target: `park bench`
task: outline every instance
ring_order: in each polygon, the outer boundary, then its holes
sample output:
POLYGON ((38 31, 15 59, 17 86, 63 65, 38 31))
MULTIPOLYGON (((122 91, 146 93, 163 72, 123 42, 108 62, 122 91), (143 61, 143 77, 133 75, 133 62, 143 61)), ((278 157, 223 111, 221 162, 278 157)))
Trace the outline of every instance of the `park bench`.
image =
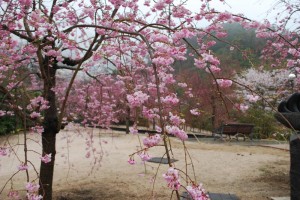
POLYGON ((253 124, 239 123, 224 123, 218 128, 214 131, 213 130, 213 134, 215 141, 218 137, 223 140, 223 136, 229 137, 230 141, 232 136, 234 136, 238 141, 239 136, 243 136, 245 142, 246 138, 250 138, 252 140, 253 133, 252 133, 254 126, 253 124))

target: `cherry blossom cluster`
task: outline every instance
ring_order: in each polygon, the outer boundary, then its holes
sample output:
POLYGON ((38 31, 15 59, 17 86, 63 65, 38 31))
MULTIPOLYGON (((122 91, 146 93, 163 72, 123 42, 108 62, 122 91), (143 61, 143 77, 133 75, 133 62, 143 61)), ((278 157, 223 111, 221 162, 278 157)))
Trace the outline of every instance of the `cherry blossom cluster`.
POLYGON ((183 141, 187 139, 188 137, 188 136, 185 131, 181 130, 179 127, 175 126, 166 126, 166 130, 168 133, 173 135, 177 137, 183 141))
POLYGON ((129 129, 130 133, 135 135, 138 134, 138 128, 137 130, 136 126, 131 127, 129 129))
POLYGON ((138 92, 133 93, 133 95, 127 95, 127 99, 131 107, 140 107, 144 102, 148 100, 149 96, 149 95, 146 94, 141 91, 136 91, 138 92))
POLYGON ((185 121, 185 120, 176 115, 173 115, 170 111, 169 113, 169 117, 170 123, 176 126, 178 126, 186 122, 185 121))
POLYGON ((9 199, 14 200, 19 200, 20 198, 19 192, 14 190, 10 190, 7 196, 9 199))
POLYGON ((259 96, 257 95, 248 95, 246 96, 249 101, 249 102, 254 103, 258 101, 259 100, 259 96))
POLYGON ((35 98, 34 98, 30 100, 30 104, 27 107, 28 110, 31 111, 30 117, 34 119, 37 118, 41 117, 41 113, 40 112, 45 110, 49 108, 48 103, 48 101, 44 100, 44 98, 40 96, 35 98))
POLYGON ((42 134, 44 130, 43 126, 37 125, 32 127, 31 126, 31 130, 35 133, 38 133, 40 136, 42 134))
POLYGON ((240 104, 236 104, 235 107, 239 110, 243 112, 245 112, 249 109, 249 105, 247 105, 242 103, 240 104))
POLYGON ((136 162, 133 157, 130 157, 128 161, 129 164, 132 165, 136 164, 136 162))
POLYGON ((227 88, 231 86, 232 85, 232 81, 231 80, 223 79, 217 79, 217 81, 218 85, 222 88, 227 88))
POLYGON ((27 195, 26 196, 28 200, 40 200, 44 198, 42 196, 37 194, 38 190, 39 190, 40 186, 39 184, 36 184, 32 182, 28 182, 25 187, 27 191, 27 195))
MULTIPOLYGON (((103 77, 100 83, 96 81, 86 81, 79 80, 74 83, 76 89, 73 90, 71 95, 69 99, 69 105, 67 108, 68 114, 66 120, 73 120, 81 122, 83 125, 87 125, 109 127, 112 122, 118 122, 116 117, 120 112, 117 107, 117 103, 121 104, 121 98, 119 102, 114 97, 121 96, 122 92, 122 86, 119 82, 115 83, 115 81, 112 77, 108 76, 103 77), (83 86, 83 81, 85 83, 83 86)), ((55 88, 59 95, 59 102, 63 101, 64 89, 63 91, 64 85, 63 80, 59 80, 61 84, 55 88)))
POLYGON ((186 187, 186 188, 188 192, 188 193, 192 198, 194 200, 208 200, 210 199, 208 195, 206 194, 204 189, 203 188, 202 184, 197 185, 187 186, 186 187))
POLYGON ((179 101, 179 100, 176 96, 175 94, 172 94, 165 97, 162 97, 162 102, 169 105, 174 105, 178 103, 179 101))
POLYGON ((146 151, 145 151, 143 151, 138 154, 142 161, 147 161, 152 158, 151 157, 146 151))
POLYGON ((23 163, 18 166, 18 170, 23 171, 28 170, 29 166, 27 164, 23 163))
POLYGON ((148 107, 143 107, 142 113, 144 117, 147 117, 145 118, 152 120, 150 119, 159 118, 159 115, 156 113, 158 113, 158 109, 157 108, 151 109, 146 108, 148 107))
POLYGON ((192 115, 199 116, 200 114, 201 113, 197 110, 199 109, 191 109, 190 112, 192 115))
POLYGON ((173 190, 179 190, 179 189, 181 186, 180 181, 179 174, 178 170, 173 168, 174 167, 170 167, 167 171, 167 173, 163 174, 164 179, 167 181, 168 187, 172 189, 173 190))
MULTIPOLYGON (((196 12, 190 12, 184 1, 164 0, 151 1, 145 0, 141 7, 138 0, 78 1, 53 1, 53 6, 46 5, 43 1, 21 0, 13 1, 1 1, 1 9, 6 11, 1 14, 0 37, 0 89, 4 96, 4 108, 1 107, 0 116, 24 113, 29 115, 30 120, 37 124, 31 130, 43 136, 50 129, 46 126, 59 119, 63 122, 76 121, 85 126, 102 127, 109 128, 113 122, 135 119, 136 123, 129 131, 137 135, 137 120, 141 117, 156 123, 156 130, 159 134, 145 138, 143 142, 146 148, 154 147, 162 141, 161 136, 168 137, 166 133, 174 135, 183 141, 187 139, 187 134, 178 127, 186 122, 182 119, 179 107, 191 98, 197 97, 184 81, 177 84, 173 66, 177 61, 187 60, 187 53, 194 58, 194 66, 209 73, 221 73, 222 63, 210 49, 216 44, 215 37, 222 38, 228 36, 221 23, 239 22, 246 28, 257 28, 257 37, 275 37, 279 32, 272 34, 270 22, 259 23, 227 12, 219 12, 209 7, 209 1, 200 1, 196 12), (28 93, 41 93, 43 97, 29 96, 28 104, 26 112, 20 101, 25 87, 28 93), (204 20, 211 24, 200 30, 197 24, 204 20), (183 102, 181 96, 176 90, 179 86, 188 100, 183 102), (189 44, 187 38, 193 38, 198 42, 197 47, 189 44), (141 14, 144 6, 148 12, 141 14)), ((265 55, 280 52, 280 59, 289 58, 286 64, 290 69, 300 63, 298 41, 293 33, 288 35, 285 42, 277 40, 268 46, 273 50, 265 49, 265 55)), ((171 167, 164 176, 170 188, 177 191, 180 187, 178 171, 171 167)), ((93 134, 89 134, 86 139, 86 157, 88 158, 97 152, 94 142, 93 134)), ((39 186, 29 182, 26 186, 28 199, 41 199, 36 193, 39 186)), ((54 152, 43 153, 41 165, 54 161, 54 152)), ((233 82, 225 79, 216 79, 221 89, 230 87, 233 82)), ((146 150, 142 149, 138 154, 144 162, 151 157, 146 150)), ((0 147, 0 156, 7 156, 8 149, 0 147)), ((191 109, 190 114, 200 116, 199 109, 191 109)), ((23 163, 17 169, 26 171, 29 167, 23 163)), ((188 188, 197 197, 197 187, 188 188)), ((247 99, 253 103, 258 98, 254 96, 247 99)), ((246 110, 247 105, 239 104, 239 109, 246 110)), ((128 162, 133 165, 135 161, 132 155, 128 162)), ((68 143, 70 138, 66 138, 68 143)))
POLYGON ((8 149, 4 147, 0 147, 0 156, 7 156, 8 154, 8 149))
POLYGON ((162 140, 161 136, 159 135, 161 134, 156 134, 154 135, 150 135, 147 137, 143 139, 143 144, 148 148, 158 145, 162 140))
MULTIPOLYGON (((278 101, 282 98, 288 93, 290 92, 290 88, 286 87, 289 83, 288 77, 290 72, 285 69, 280 69, 266 70, 262 69, 248 69, 244 71, 240 76, 236 76, 235 79, 240 85, 236 91, 236 94, 244 100, 243 105, 241 107, 244 111, 250 107, 248 106, 255 105, 259 105, 256 103, 260 100, 263 100, 262 97, 263 95, 264 100, 270 101, 278 101), (248 87, 246 90, 244 86, 248 87)), ((268 108, 267 105, 263 110, 268 108)))
POLYGON ((45 163, 47 163, 51 162, 51 153, 49 154, 45 154, 42 158, 41 156, 41 161, 45 163))

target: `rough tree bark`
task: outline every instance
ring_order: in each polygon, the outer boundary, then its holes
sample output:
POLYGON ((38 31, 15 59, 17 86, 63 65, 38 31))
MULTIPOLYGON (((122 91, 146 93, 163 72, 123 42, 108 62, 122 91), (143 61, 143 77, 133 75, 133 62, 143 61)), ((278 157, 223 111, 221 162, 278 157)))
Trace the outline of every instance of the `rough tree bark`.
POLYGON ((53 183, 54 169, 56 150, 56 135, 59 131, 58 124, 58 116, 56 100, 56 94, 52 90, 55 86, 55 78, 56 71, 55 67, 50 66, 45 63, 44 70, 45 74, 44 81, 44 97, 49 103, 49 108, 45 111, 44 122, 43 126, 44 130, 42 134, 42 152, 43 156, 51 153, 51 162, 47 163, 41 162, 40 173, 40 186, 39 194, 42 195, 44 200, 52 200, 52 187, 53 183))

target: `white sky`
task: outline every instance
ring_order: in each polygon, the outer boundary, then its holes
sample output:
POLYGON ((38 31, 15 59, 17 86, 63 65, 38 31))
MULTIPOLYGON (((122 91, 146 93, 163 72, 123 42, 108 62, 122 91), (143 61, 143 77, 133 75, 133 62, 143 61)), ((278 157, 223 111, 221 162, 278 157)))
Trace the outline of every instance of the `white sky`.
MULTIPOLYGON (((225 0, 226 4, 219 2, 219 0, 212 0, 210 3, 210 7, 215 9, 219 11, 226 11, 230 12, 234 14, 238 14, 242 13, 247 17, 253 20, 261 21, 262 20, 266 18, 267 18, 272 22, 274 22, 274 17, 276 13, 274 10, 271 14, 267 11, 273 10, 270 8, 274 7, 274 6, 277 1, 278 0, 225 0)), ((191 9, 196 8, 194 9, 199 8, 200 2, 199 0, 189 0, 188 3, 188 7, 191 9)))

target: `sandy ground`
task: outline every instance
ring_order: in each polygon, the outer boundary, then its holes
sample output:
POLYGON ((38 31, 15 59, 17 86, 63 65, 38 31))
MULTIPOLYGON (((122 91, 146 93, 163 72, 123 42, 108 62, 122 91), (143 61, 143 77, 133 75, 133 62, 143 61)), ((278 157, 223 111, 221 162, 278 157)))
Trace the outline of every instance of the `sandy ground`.
MULTIPOLYGON (((145 164, 141 162, 139 157, 135 155, 136 165, 129 165, 127 161, 130 154, 134 153, 139 147, 139 140, 137 136, 129 135, 119 132, 105 131, 97 129, 83 129, 77 130, 73 129, 61 131, 57 136, 57 155, 55 168, 54 189, 54 195, 57 200, 82 200, 157 199, 171 199, 171 192, 162 176, 168 169, 168 165, 146 162, 145 164), (85 157, 89 150, 86 144, 90 142, 93 137, 92 148, 96 148, 89 158, 85 157)), ((289 196, 289 152, 279 149, 246 145, 239 145, 244 142, 237 143, 189 141, 185 142, 193 164, 188 157, 186 163, 182 142, 175 138, 171 138, 171 142, 174 156, 178 161, 174 163, 175 167, 186 171, 186 166, 189 173, 194 180, 193 169, 194 167, 197 182, 201 182, 207 191, 215 193, 228 193, 235 194, 241 199, 258 200, 276 196, 289 196)), ((14 156, 0 158, 0 183, 1 189, 17 169, 17 165, 21 162, 14 156)), ((26 181, 24 173, 18 173, 8 184, 0 196, 0 200, 7 199, 7 192, 10 187, 22 190, 26 181)), ((164 146, 158 146, 150 150, 149 154, 154 157, 162 157, 164 153, 164 146)), ((28 157, 38 170, 40 156, 31 150, 28 157)), ((36 136, 31 135, 28 148, 40 152, 40 145, 34 141, 36 136)), ((23 135, 17 135, 9 138, 10 145, 23 143, 23 135)), ((20 160, 24 160, 23 146, 15 146, 15 151, 18 155, 20 160)), ((30 170, 31 180, 36 179, 35 170, 31 165, 30 170)), ((7 138, 0 138, 0 146, 7 142, 7 138)), ((184 175, 181 179, 182 184, 186 185, 185 181, 186 177, 184 175)), ((140 135, 141 141, 146 135, 140 135)), ((183 187, 180 192, 184 191, 183 187)))

